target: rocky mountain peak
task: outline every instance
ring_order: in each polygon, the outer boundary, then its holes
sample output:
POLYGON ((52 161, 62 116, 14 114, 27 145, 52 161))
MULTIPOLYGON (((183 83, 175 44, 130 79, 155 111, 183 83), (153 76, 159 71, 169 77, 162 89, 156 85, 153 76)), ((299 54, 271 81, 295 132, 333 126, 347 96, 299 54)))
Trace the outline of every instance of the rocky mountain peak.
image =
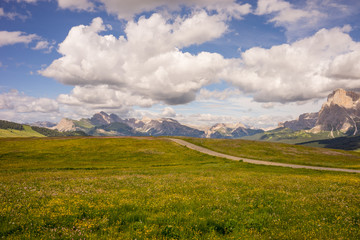
POLYGON ((328 96, 328 100, 322 107, 319 113, 318 119, 315 126, 311 131, 316 133, 322 131, 331 131, 331 135, 335 131, 337 131, 348 134, 356 135, 360 126, 360 104, 359 106, 360 93, 349 91, 342 89, 338 89, 328 96))
POLYGON ((329 95, 326 104, 328 106, 332 105, 331 104, 346 108, 352 108, 356 106, 360 98, 360 94, 351 91, 347 91, 343 89, 338 89, 333 92, 333 93, 329 95))
POLYGON ((116 114, 112 114, 108 115, 108 114, 102 111, 101 112, 94 114, 92 118, 90 120, 91 123, 97 126, 105 125, 117 122, 121 122, 122 120, 116 114))
POLYGON ((52 129, 57 129, 57 130, 62 132, 67 131, 76 131, 76 127, 73 121, 73 120, 65 118, 63 118, 57 125, 51 128, 52 129))

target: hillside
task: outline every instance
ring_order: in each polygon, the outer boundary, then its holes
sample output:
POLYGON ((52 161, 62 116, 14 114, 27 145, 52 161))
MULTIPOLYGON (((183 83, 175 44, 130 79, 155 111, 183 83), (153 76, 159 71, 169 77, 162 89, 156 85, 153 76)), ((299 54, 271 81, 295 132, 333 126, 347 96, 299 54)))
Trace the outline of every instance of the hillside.
POLYGON ((54 137, 75 136, 86 136, 85 132, 79 131, 59 132, 59 131, 41 127, 25 125, 26 124, 20 124, 12 122, 1 120, 0 121, 0 137, 54 137))
POLYGON ((346 137, 341 137, 330 139, 314 140, 306 142, 299 143, 299 145, 309 146, 327 148, 337 149, 348 150, 359 150, 360 148, 360 136, 344 136, 346 137))
POLYGON ((288 128, 281 127, 276 129, 257 134, 247 137, 243 137, 240 139, 251 140, 259 141, 280 142, 292 144, 296 144, 309 141, 321 140, 330 138, 337 137, 345 136, 345 134, 338 132, 333 132, 323 131, 316 133, 311 132, 306 130, 301 130, 295 131, 288 128))

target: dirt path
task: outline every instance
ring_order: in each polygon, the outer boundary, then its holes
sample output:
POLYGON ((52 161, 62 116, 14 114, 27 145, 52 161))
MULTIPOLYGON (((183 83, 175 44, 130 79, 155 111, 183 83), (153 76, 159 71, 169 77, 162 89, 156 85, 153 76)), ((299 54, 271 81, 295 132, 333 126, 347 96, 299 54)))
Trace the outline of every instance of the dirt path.
POLYGON ((343 172, 356 173, 360 173, 360 170, 347 169, 337 168, 322 167, 310 166, 302 165, 290 164, 273 162, 257 160, 250 159, 238 157, 233 156, 216 152, 193 144, 183 140, 179 139, 172 138, 168 138, 168 139, 181 145, 200 152, 206 154, 218 157, 220 157, 236 161, 242 161, 248 163, 262 165, 277 166, 295 168, 300 168, 316 170, 332 171, 343 172))

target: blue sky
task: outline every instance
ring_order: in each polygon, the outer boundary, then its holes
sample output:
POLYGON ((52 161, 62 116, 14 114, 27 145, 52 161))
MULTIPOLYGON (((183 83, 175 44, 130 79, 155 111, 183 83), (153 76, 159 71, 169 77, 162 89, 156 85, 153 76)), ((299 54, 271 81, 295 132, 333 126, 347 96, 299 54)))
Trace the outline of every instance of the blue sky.
POLYGON ((319 111, 328 94, 337 88, 360 89, 360 2, 356 0, 315 0, 301 1, 267 0, 242 1, 228 0, 140 0, 136 1, 90 0, 2 0, 0 4, 0 118, 18 122, 31 122, 42 120, 57 122, 63 117, 77 119, 90 116, 99 111, 115 113, 124 118, 131 117, 141 118, 146 116, 152 118, 171 117, 189 125, 209 125, 219 122, 233 123, 240 122, 250 126, 265 128, 274 127, 279 122, 295 118, 301 113, 319 111))

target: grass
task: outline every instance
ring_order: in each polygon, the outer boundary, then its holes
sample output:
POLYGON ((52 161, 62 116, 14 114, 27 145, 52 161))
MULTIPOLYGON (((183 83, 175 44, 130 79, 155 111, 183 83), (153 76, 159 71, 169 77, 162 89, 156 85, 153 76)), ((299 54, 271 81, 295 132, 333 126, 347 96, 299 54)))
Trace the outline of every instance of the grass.
POLYGON ((95 125, 91 124, 90 120, 86 119, 82 119, 78 121, 74 121, 75 125, 84 129, 88 129, 86 130, 93 128, 94 126, 95 125))
POLYGON ((271 142, 279 142, 291 144, 295 144, 304 142, 328 139, 335 137, 341 137, 346 135, 337 131, 332 134, 328 131, 324 131, 319 133, 312 133, 306 130, 293 131, 293 130, 286 128, 280 128, 272 130, 250 136, 243 137, 242 139, 249 140, 266 141, 271 142))
POLYGON ((359 135, 357 136, 351 136, 339 137, 331 139, 328 139, 318 140, 306 142, 301 143, 300 145, 309 146, 319 147, 328 148, 338 149, 358 151, 360 148, 360 137, 359 135))
POLYGON ((77 138, 64 139, 58 138, 38 139, 0 139, 0 238, 15 239, 270 239, 360 239, 360 175, 252 165, 209 156, 196 152, 162 139, 151 139, 119 138, 115 139, 77 138))
POLYGON ((43 137, 45 136, 31 129, 31 127, 27 125, 23 125, 24 129, 24 130, 6 129, 0 129, 0 138, 3 137, 3 138, 12 137, 43 137))
POLYGON ((214 139, 184 138, 183 139, 195 144, 212 150, 231 155, 241 157, 253 159, 277 162, 316 166, 327 167, 343 168, 360 169, 360 153, 351 151, 336 150, 302 146, 279 143, 255 141, 244 140, 214 139))

